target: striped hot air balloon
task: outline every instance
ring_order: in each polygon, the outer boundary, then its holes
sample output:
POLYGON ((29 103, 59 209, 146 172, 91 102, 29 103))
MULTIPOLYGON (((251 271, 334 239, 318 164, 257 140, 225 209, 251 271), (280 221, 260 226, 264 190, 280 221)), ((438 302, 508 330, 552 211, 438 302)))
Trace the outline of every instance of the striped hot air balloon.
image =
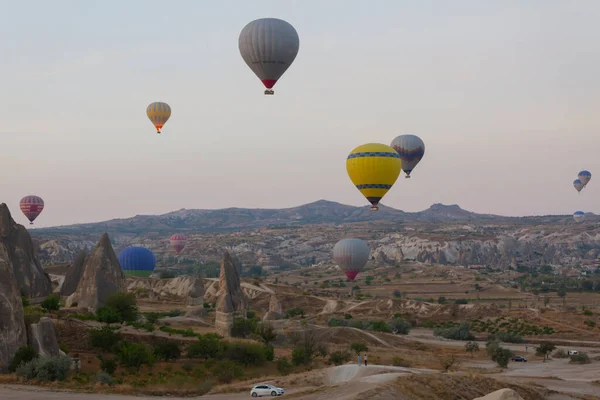
POLYGON ((171 116, 171 107, 167 103, 161 102, 154 102, 149 105, 146 110, 148 118, 149 118, 159 134, 161 133, 161 130, 171 116))
POLYGON ((392 142, 390 146, 397 151, 402 161, 402 168, 406 175, 406 178, 409 178, 412 171, 423 158, 425 150, 425 143, 416 135, 407 134, 396 137, 392 142))
POLYGON ((370 143, 355 148, 348 156, 346 162, 346 166, 348 174, 351 180, 356 187, 372 205, 371 210, 377 211, 379 202, 391 188, 396 181, 401 171, 402 162, 396 150, 389 146, 377 143, 370 143))
POLYGON ((171 247, 175 250, 175 252, 179 254, 184 248, 186 243, 187 238, 184 234, 178 233, 173 235, 170 238, 170 243, 171 247))
POLYGON ((267 89, 263 92, 267 95, 274 95, 273 87, 294 61, 298 53, 299 47, 299 37, 294 27, 284 20, 273 18, 262 18, 250 22, 241 31, 238 44, 241 55, 248 66, 257 76, 267 89))
POLYGON ((37 196, 33 195, 29 195, 24 197, 20 201, 20 209, 30 222, 31 225, 33 225, 33 221, 40 215, 44 208, 44 203, 43 199, 37 196))
POLYGON ((139 277, 149 277, 155 269, 156 261, 154 254, 148 249, 144 247, 138 247, 134 246, 123 249, 119 254, 118 260, 125 275, 139 277))
POLYGON ((367 243, 359 239, 347 238, 339 241, 333 248, 333 257, 335 262, 348 278, 353 281, 357 275, 363 268, 369 259, 370 249, 367 243))

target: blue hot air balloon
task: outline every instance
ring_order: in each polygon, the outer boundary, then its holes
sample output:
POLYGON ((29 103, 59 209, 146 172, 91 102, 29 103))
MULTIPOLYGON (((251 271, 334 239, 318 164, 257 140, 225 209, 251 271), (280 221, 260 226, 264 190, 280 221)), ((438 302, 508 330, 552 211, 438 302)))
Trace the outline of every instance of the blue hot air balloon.
POLYGON ((576 211, 573 215, 574 220, 578 223, 583 222, 585 219, 585 213, 581 211, 576 211))
POLYGON ((118 256, 119 262, 126 276, 145 277, 149 277, 155 269, 156 263, 156 259, 152 251, 144 247, 128 247, 121 251, 118 256))
POLYGON ((581 170, 578 175, 578 178, 582 183, 585 188, 589 182, 591 178, 591 174, 590 172, 586 170, 581 170))

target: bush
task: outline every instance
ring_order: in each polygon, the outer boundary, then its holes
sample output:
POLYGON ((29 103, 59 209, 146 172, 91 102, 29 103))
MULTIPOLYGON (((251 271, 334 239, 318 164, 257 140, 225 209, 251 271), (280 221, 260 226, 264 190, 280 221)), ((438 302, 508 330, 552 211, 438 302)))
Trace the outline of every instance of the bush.
POLYGON ((412 327, 411 323, 399 317, 397 317, 393 319, 389 325, 393 332, 397 334, 401 334, 405 335, 409 333, 412 327))
POLYGON ((292 365, 287 357, 281 357, 276 360, 277 368, 278 372, 282 375, 287 375, 291 372, 292 368, 292 365))
POLYGON ((392 328, 384 321, 374 321, 371 325, 370 329, 374 331, 381 332, 391 333, 392 332, 392 328))
POLYGON ((117 367, 117 363, 116 359, 112 358, 104 358, 100 357, 100 370, 104 372, 111 375, 114 374, 115 371, 117 367))
POLYGON ((587 364, 591 363, 591 361, 587 353, 578 353, 580 354, 572 355, 571 354, 570 359, 569 363, 572 364, 587 364))
POLYGON ((523 343, 524 341, 521 335, 515 332, 514 332, 499 331, 489 336, 491 340, 498 340, 502 342, 511 343, 523 343))
POLYGON ((181 350, 178 343, 174 341, 165 341, 154 344, 154 354, 157 360, 162 360, 167 361, 176 360, 180 358, 181 354, 181 350))
POLYGON ((233 325, 231 329, 231 337, 245 338, 249 336, 256 330, 257 322, 255 319, 235 318, 233 322, 233 325))
POLYGON ((108 352, 113 351, 119 344, 122 339, 121 335, 113 328, 108 326, 104 326, 100 328, 89 329, 90 339, 90 345, 95 348, 108 352))
POLYGON ((402 357, 396 356, 395 355, 392 359, 392 364, 393 366, 402 367, 410 367, 410 363, 406 360, 405 361, 402 357))
POLYGON ((265 345, 264 347, 264 351, 265 357, 267 361, 273 361, 274 359, 274 350, 273 346, 269 345, 265 345))
POLYGON ((262 322, 257 324, 254 330, 254 336, 263 343, 267 345, 272 342, 276 340, 278 335, 275 330, 271 324, 266 322, 262 322))
POLYGON ((148 323, 152 324, 156 324, 159 319, 161 318, 161 314, 156 312, 149 312, 145 314, 146 320, 148 323))
POLYGON ((107 306, 101 306, 96 311, 96 319, 97 321, 109 324, 112 323, 119 323, 123 322, 122 317, 116 309, 105 307, 107 306))
POLYGON ((447 304, 447 300, 446 297, 442 296, 441 295, 438 299, 438 304, 447 304))
POLYGON ((458 305, 464 304, 468 304, 468 299, 461 298, 463 299, 457 299, 453 302, 458 305))
POLYGON ((188 358, 195 358, 202 359, 206 360, 210 358, 216 358, 220 357, 224 350, 223 344, 215 335, 207 334, 199 337, 197 341, 192 343, 188 346, 187 353, 188 358))
POLYGON ((99 371, 96 376, 96 382, 107 385, 112 386, 114 385, 114 381, 111 375, 108 373, 104 371, 99 371))
POLYGON ((594 313, 590 310, 584 310, 583 313, 583 315, 588 316, 592 316, 593 314, 594 313))
POLYGON ((336 366, 344 364, 348 362, 352 359, 352 356, 350 352, 346 351, 335 351, 330 354, 329 359, 329 363, 336 365, 336 366))
POLYGON ((27 363, 31 361, 38 356, 34 348, 30 346, 23 346, 18 349, 10 363, 8 368, 9 372, 15 372, 19 366, 23 363, 27 363))
POLYGON ((137 320, 138 316, 138 310, 134 293, 115 293, 108 296, 104 307, 115 310, 119 313, 121 320, 127 322, 133 322, 137 320))
POLYGON ((60 308, 60 297, 56 295, 52 294, 51 294, 41 303, 41 307, 46 310, 49 311, 58 311, 60 308))
POLYGON ((300 317, 304 318, 305 314, 304 310, 301 308, 295 307, 297 308, 293 308, 286 312, 285 318, 290 319, 288 318, 292 318, 296 316, 302 316, 300 317))
POLYGON ((393 291, 393 296, 396 298, 401 298, 401 293, 400 291, 396 289, 396 290, 393 291))
POLYGON ((40 320, 43 315, 42 311, 38 308, 29 306, 28 307, 24 307, 24 316, 25 326, 27 327, 32 324, 39 323, 40 320))
POLYGON ((498 346, 494 348, 491 356, 492 360, 496 362, 500 367, 505 368, 507 367, 508 363, 513 355, 513 353, 508 349, 503 348, 499 346, 498 346))
POLYGON ((221 360, 213 367, 212 372, 219 382, 226 384, 231 383, 234 379, 243 377, 243 367, 240 365, 230 360, 221 360))
POLYGON ((563 350, 565 349, 559 349, 551 356, 554 358, 560 359, 561 358, 567 358, 570 356, 563 350))
POLYGON ((69 350, 67 345, 63 343, 59 345, 59 349, 64 353, 67 354, 69 354, 69 350))
POLYGON ((245 366, 259 366, 264 364, 266 360, 265 346, 255 343, 230 343, 225 351, 224 357, 230 360, 245 366))
POLYGON ((30 304, 29 299, 27 297, 23 296, 21 297, 22 301, 22 306, 25 307, 29 306, 30 304))
POLYGON ((134 368, 138 371, 142 365, 152 365, 154 361, 154 355, 146 345, 137 343, 123 342, 120 347, 117 354, 120 364, 125 367, 134 368))
POLYGON ((369 350, 367 345, 363 343, 352 343, 350 347, 352 351, 353 351, 357 354, 363 353, 368 351, 369 350))
POLYGON ((181 316, 182 314, 181 310, 177 309, 174 309, 166 313, 166 316, 171 318, 181 316))
POLYGON ((312 361, 310 357, 308 356, 306 351, 304 347, 300 346, 296 347, 292 350, 292 362, 293 364, 298 366, 299 365, 308 364, 312 361))
POLYGON ((470 327, 468 323, 463 323, 458 326, 445 329, 443 328, 439 328, 434 330, 434 335, 442 337, 447 339, 458 340, 466 340, 470 341, 475 339, 473 335, 470 332, 470 327))
POLYGON ((60 356, 58 357, 42 357, 36 358, 26 363, 20 364, 16 371, 17 375, 26 380, 37 380, 41 382, 54 381, 62 381, 66 379, 70 370, 71 365, 71 361, 68 357, 60 356))

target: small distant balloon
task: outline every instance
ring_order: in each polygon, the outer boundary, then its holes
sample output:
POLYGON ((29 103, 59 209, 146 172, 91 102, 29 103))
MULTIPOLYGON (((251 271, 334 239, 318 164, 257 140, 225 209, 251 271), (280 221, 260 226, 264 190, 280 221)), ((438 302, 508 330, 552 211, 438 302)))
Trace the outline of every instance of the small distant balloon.
POLYGON ((238 43, 240 54, 248 66, 259 78, 266 88, 264 95, 274 95, 273 87, 294 61, 298 53, 299 47, 299 37, 294 27, 284 20, 273 18, 262 18, 250 22, 241 31, 238 43))
POLYGON ((405 134, 397 137, 393 140, 390 146, 397 151, 402 161, 402 169, 406 174, 405 178, 410 178, 411 173, 424 156, 425 148, 425 144, 418 136, 410 134, 405 134))
POLYGON ((578 194, 582 190, 584 186, 580 179, 577 179, 573 181, 573 185, 578 192, 578 194))
POLYGON ((33 221, 40 215, 44 208, 44 203, 43 199, 37 196, 33 195, 29 195, 24 197, 20 201, 20 209, 30 222, 31 225, 33 225, 33 221))
POLYGON ((148 117, 152 123, 155 127, 158 133, 160 134, 163 127, 169 119, 171 115, 171 107, 167 103, 161 102, 155 102, 150 104, 147 108, 146 112, 148 117))
POLYGON ((369 258, 370 249, 367 243, 361 239, 347 238, 339 241, 333 248, 333 256, 334 260, 339 267, 350 280, 353 281, 366 264, 369 258))
POLYGON ((170 244, 177 254, 178 254, 184 249, 186 242, 187 239, 185 235, 180 233, 179 233, 172 235, 170 238, 170 244))
POLYGON ((573 215, 575 222, 580 223, 584 221, 585 219, 585 213, 581 211, 576 211, 573 215))
POLYGON ((586 170, 582 170, 578 175, 578 178, 582 183, 585 188, 591 179, 591 175, 592 176, 590 172, 586 170))
POLYGON ((389 146, 377 143, 370 143, 355 148, 348 156, 346 162, 347 173, 355 186, 372 205, 371 210, 377 211, 379 202, 392 187, 396 181, 400 173, 402 166, 402 162, 396 150, 389 146))

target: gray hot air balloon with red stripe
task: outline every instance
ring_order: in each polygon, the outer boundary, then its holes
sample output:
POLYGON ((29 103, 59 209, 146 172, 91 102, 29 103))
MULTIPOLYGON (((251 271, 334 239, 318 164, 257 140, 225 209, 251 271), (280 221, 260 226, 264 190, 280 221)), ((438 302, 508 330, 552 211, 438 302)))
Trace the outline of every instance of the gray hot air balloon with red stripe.
POLYGON ((353 281, 357 275, 364 267, 369 259, 370 251, 369 245, 364 241, 360 239, 351 238, 347 238, 339 241, 333 248, 333 257, 335 262, 348 278, 353 281))
POLYGON ((248 23, 242 30, 239 37, 239 49, 242 57, 246 63, 268 89, 263 92, 267 95, 274 95, 273 87, 294 61, 299 49, 299 37, 294 27, 284 20, 273 18, 261 18, 248 23))

